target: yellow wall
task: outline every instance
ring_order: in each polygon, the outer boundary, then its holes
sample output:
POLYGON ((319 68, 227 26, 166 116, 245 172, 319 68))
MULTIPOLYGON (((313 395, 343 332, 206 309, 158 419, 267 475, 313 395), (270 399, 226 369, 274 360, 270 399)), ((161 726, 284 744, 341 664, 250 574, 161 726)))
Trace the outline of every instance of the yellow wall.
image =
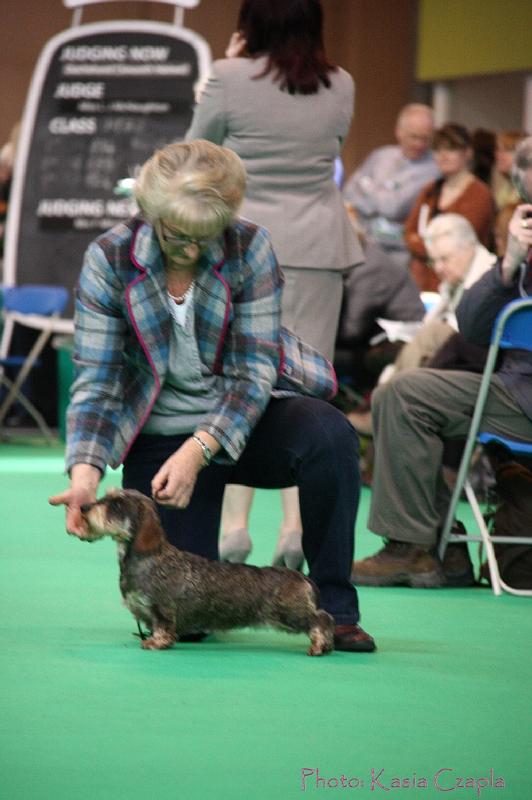
POLYGON ((436 80, 476 75, 532 69, 532 0, 419 0, 418 44, 416 74, 418 80, 436 80))

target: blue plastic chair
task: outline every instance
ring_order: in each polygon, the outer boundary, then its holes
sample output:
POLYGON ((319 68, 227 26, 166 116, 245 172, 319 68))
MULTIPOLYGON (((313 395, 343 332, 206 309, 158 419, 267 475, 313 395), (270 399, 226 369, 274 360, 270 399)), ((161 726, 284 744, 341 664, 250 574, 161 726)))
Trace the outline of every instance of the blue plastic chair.
POLYGON ((494 324, 490 346, 464 451, 446 519, 443 527, 439 550, 440 559, 443 559, 448 542, 480 541, 485 545, 493 593, 499 595, 504 591, 517 595, 532 596, 532 590, 517 589, 509 586, 501 578, 494 550, 493 543, 518 544, 532 544, 532 529, 530 537, 514 537, 490 535, 479 503, 468 477, 471 459, 477 443, 486 444, 491 441, 499 442, 515 455, 532 455, 532 442, 525 442, 482 431, 482 417, 492 377, 500 349, 519 349, 532 351, 532 297, 512 301, 501 310, 494 324), (451 533, 462 490, 464 490, 474 516, 480 535, 463 535, 451 533))
POLYGON ((22 390, 24 382, 37 362, 43 349, 52 335, 59 332, 67 332, 72 325, 72 321, 58 320, 67 303, 69 294, 66 288, 61 286, 33 285, 26 285, 15 287, 3 287, 2 294, 3 329, 0 344, 0 385, 7 387, 7 393, 0 406, 0 429, 13 403, 19 402, 35 421, 49 443, 54 443, 54 436, 42 415, 22 390), (21 356, 9 354, 15 323, 40 332, 28 354, 21 356), (12 382, 5 374, 5 369, 8 365, 18 368, 16 379, 12 382))

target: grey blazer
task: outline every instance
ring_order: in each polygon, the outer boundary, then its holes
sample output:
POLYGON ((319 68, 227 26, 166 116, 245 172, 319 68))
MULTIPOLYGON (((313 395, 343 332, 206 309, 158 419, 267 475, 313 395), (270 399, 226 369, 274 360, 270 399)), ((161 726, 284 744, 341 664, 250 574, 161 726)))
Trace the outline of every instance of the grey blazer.
POLYGON ((334 160, 348 131, 353 112, 354 84, 350 75, 342 69, 330 73, 331 88, 321 87, 315 95, 293 95, 281 90, 270 74, 259 79, 253 78, 264 70, 265 58, 236 58, 214 61, 186 138, 202 138, 229 147, 242 158, 248 175, 247 195, 240 214, 269 230, 280 265, 291 267, 323 268, 338 270, 363 262, 362 252, 344 208, 341 194, 334 181, 334 160))

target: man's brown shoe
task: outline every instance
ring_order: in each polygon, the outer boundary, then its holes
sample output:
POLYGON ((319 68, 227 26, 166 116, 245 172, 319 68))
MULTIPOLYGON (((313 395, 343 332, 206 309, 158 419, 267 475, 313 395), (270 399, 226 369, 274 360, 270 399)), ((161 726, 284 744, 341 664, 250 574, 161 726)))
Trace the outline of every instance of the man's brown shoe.
POLYGON ((334 633, 334 650, 353 652, 372 652, 376 650, 376 645, 374 639, 357 624, 346 624, 335 626, 334 633))
POLYGON ((411 543, 392 540, 388 540, 383 548, 374 555, 353 563, 352 580, 356 585, 377 586, 389 586, 406 585, 416 588, 437 588, 445 585, 445 579, 441 565, 438 559, 422 548, 411 543))
POLYGON ((447 586, 456 588, 473 586, 475 582, 473 567, 466 543, 458 543, 454 542, 448 544, 445 553, 443 561, 443 569, 447 586))

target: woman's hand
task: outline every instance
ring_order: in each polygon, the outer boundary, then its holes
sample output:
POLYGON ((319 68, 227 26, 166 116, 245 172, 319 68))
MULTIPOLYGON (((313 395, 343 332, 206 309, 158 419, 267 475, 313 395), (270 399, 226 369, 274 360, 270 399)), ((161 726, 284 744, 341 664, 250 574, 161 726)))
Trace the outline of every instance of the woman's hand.
POLYGON ((226 58, 231 58, 244 56, 247 46, 247 42, 241 31, 235 31, 231 37, 225 53, 226 58))
POLYGON ((527 257, 528 251, 532 246, 532 204, 528 203, 523 203, 516 208, 509 224, 508 231, 508 238, 506 252, 502 264, 502 277, 504 283, 509 284, 513 281, 516 272, 519 266, 527 257))
POLYGON ((87 464, 78 464, 73 467, 71 477, 71 487, 65 491, 49 498, 49 503, 54 506, 66 505, 66 528, 68 533, 81 537, 86 533, 86 524, 82 516, 80 508, 83 504, 95 502, 97 495, 97 489, 102 473, 96 468, 87 464))
POLYGON ((161 505, 183 509, 187 507, 196 484, 198 474, 205 465, 202 449, 191 439, 187 439, 175 453, 167 459, 152 480, 152 495, 154 500, 161 505))

